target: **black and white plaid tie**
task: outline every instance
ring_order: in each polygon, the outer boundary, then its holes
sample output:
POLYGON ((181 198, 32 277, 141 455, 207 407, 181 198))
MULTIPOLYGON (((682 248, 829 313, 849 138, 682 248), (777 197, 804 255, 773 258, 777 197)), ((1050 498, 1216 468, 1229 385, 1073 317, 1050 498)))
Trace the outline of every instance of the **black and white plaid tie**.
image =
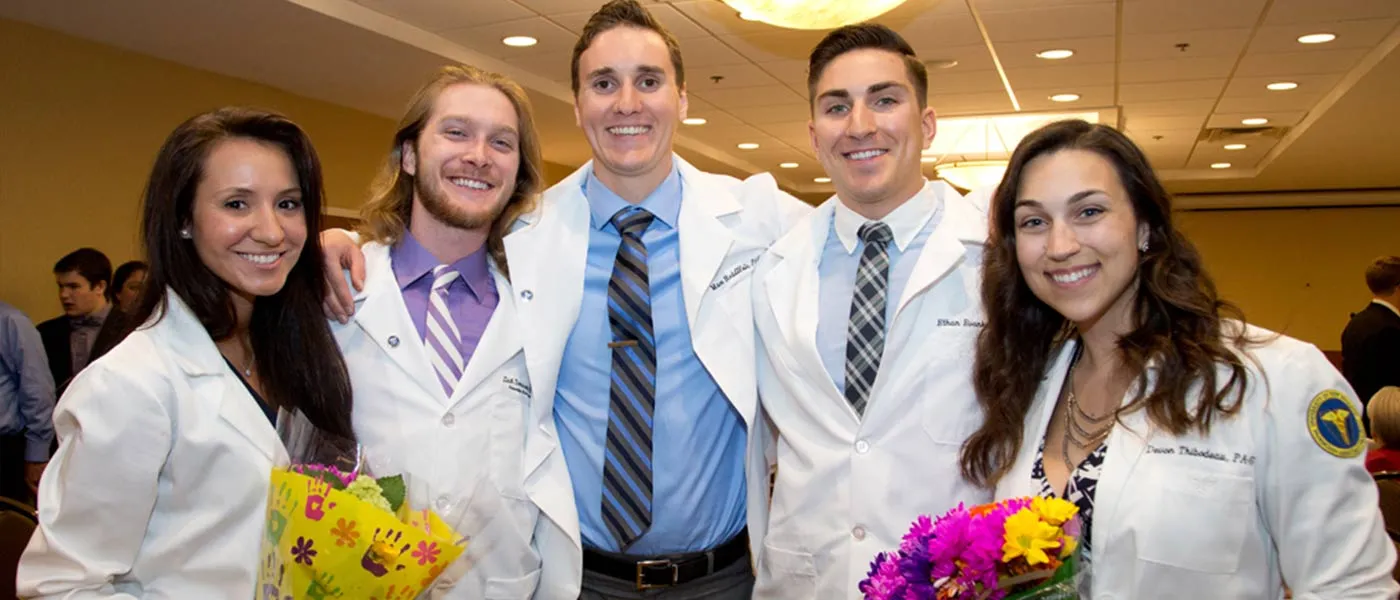
POLYGON ((859 264, 850 312, 845 369, 845 396, 858 415, 863 415, 880 366, 884 345, 889 263, 887 245, 893 239, 889 225, 876 221, 863 224, 857 232, 865 245, 859 264))

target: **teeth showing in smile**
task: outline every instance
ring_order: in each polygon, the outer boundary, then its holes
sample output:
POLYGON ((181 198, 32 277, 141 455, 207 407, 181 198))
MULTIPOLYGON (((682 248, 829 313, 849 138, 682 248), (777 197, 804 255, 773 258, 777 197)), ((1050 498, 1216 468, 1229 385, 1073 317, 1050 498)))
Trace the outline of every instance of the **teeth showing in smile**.
POLYGON ((241 258, 260 265, 269 265, 275 262, 281 255, 280 253, 268 254, 237 253, 241 258))
POLYGON ((467 178, 450 178, 450 180, 454 185, 471 189, 480 190, 487 190, 491 188, 491 185, 483 181, 467 178))
POLYGON ((1073 283, 1081 280, 1091 275, 1096 271, 1097 267, 1087 267, 1075 270, 1068 273, 1053 274, 1052 279, 1058 283, 1065 284, 1073 283))
POLYGON ((616 127, 608 128, 607 131, 614 135, 630 136, 641 135, 650 131, 651 128, 647 126, 624 126, 620 127, 616 127))
POLYGON ((873 149, 872 150, 868 150, 850 153, 846 154, 847 157, 854 160, 865 160, 886 154, 887 150, 873 149))

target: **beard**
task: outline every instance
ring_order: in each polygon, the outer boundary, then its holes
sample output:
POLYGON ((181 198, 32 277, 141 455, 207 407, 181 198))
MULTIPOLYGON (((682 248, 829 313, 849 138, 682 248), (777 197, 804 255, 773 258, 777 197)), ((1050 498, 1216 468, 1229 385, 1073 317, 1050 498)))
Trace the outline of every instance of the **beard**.
MULTIPOLYGON (((473 230, 489 227, 500 217, 509 202, 509 198, 499 199, 491 206, 475 210, 454 205, 442 188, 443 183, 435 178, 430 182, 424 178, 414 177, 414 186, 417 196, 428 214, 444 224, 457 228, 473 230)), ((423 173, 421 163, 416 172, 423 173)))

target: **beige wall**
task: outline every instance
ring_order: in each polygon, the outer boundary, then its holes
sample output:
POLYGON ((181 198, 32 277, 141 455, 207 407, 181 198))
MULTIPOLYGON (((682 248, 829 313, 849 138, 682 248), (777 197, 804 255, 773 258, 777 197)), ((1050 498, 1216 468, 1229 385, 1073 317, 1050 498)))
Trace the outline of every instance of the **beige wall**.
POLYGON ((1180 226, 1201 251, 1223 297, 1241 306, 1250 322, 1312 343, 1324 350, 1340 350, 1340 335, 1351 313, 1364 308, 1371 296, 1364 283, 1364 269, 1376 257, 1388 254, 1400 255, 1400 206, 1359 208, 1267 210, 1194 211, 1179 214, 1180 226))

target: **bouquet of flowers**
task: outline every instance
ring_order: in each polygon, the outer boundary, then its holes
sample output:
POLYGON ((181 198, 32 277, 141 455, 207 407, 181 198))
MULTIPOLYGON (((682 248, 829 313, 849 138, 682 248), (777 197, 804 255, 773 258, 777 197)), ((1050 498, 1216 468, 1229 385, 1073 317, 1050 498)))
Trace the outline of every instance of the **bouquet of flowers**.
POLYGON ((272 470, 258 587, 261 600, 288 600, 338 598, 410 600, 430 589, 442 573, 465 551, 466 541, 449 522, 464 513, 459 503, 439 502, 437 511, 418 505, 423 495, 411 493, 414 481, 401 473, 376 478, 369 474, 362 449, 352 441, 335 438, 315 428, 302 414, 280 413, 278 428, 292 458, 291 467, 272 470))
POLYGON ((858 585, 867 600, 1077 600, 1077 551, 1079 530, 1076 505, 1056 498, 1013 498, 971 508, 961 505, 934 520, 922 515, 913 524, 897 551, 880 553, 873 562, 867 578, 858 585))

